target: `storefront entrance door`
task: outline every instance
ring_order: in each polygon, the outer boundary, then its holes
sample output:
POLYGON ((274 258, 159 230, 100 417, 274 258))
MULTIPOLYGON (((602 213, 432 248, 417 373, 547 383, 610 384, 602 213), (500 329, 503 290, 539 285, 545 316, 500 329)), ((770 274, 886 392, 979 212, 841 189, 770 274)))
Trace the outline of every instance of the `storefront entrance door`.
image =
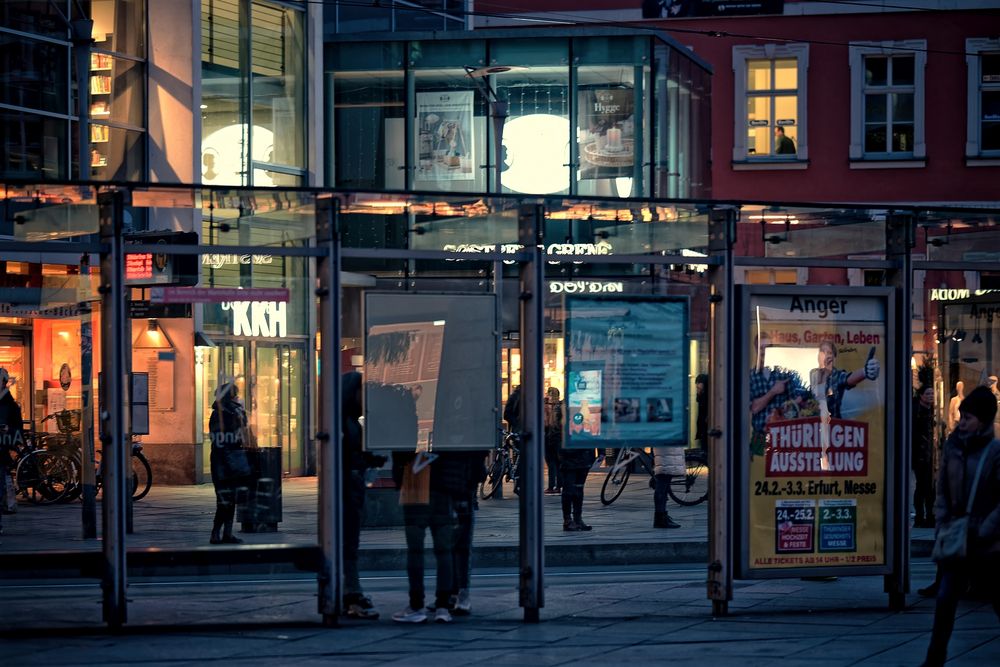
POLYGON ((30 397, 31 380, 29 376, 30 364, 30 350, 28 342, 28 335, 16 332, 0 332, 0 368, 5 368, 14 382, 10 385, 10 391, 16 402, 20 405, 22 413, 22 419, 31 420, 31 402, 30 397))
POLYGON ((263 341, 225 341, 218 344, 218 368, 222 375, 235 378, 241 399, 246 407, 249 421, 260 447, 279 447, 281 451, 282 473, 286 475, 301 475, 304 471, 303 453, 304 413, 306 404, 304 372, 305 348, 300 344, 263 341))

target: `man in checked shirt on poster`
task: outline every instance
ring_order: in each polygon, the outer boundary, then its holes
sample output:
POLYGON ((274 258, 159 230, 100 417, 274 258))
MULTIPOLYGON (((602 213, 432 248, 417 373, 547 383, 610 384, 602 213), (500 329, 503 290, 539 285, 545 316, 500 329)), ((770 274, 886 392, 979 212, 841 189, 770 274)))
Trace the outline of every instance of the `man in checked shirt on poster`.
POLYGON ((776 367, 765 367, 765 351, 770 345, 770 338, 766 332, 762 332, 756 337, 757 349, 757 362, 755 367, 751 369, 749 378, 752 433, 750 446, 752 455, 763 455, 766 445, 766 424, 772 416, 778 418, 783 412, 787 402, 794 401, 795 397, 805 395, 806 390, 796 372, 776 367))

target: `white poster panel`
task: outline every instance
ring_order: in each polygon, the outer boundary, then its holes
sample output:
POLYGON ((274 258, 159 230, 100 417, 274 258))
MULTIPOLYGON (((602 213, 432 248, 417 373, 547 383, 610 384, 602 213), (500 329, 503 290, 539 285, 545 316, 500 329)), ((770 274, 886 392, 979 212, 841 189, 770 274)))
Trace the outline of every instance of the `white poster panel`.
POLYGON ((415 153, 417 160, 415 180, 418 188, 422 182, 438 183, 452 181, 475 181, 475 163, 473 133, 474 91, 441 91, 416 93, 416 104, 415 153))

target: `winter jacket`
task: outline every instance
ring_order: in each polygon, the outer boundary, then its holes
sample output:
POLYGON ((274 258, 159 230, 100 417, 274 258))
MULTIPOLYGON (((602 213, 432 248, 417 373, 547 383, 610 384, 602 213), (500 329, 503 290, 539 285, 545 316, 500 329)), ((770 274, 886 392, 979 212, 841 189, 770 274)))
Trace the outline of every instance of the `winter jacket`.
POLYGON ((564 449, 559 450, 559 467, 563 470, 589 470, 596 459, 594 448, 580 449, 564 449))
POLYGON ((227 397, 215 402, 209 421, 209 426, 212 445, 210 455, 211 476, 214 483, 219 484, 232 477, 232 473, 226 463, 225 451, 246 448, 250 448, 250 443, 245 442, 245 436, 247 432, 247 417, 243 406, 239 401, 227 397))
POLYGON ((685 451, 684 447, 678 446, 670 447, 657 447, 653 448, 654 456, 654 474, 659 475, 682 476, 686 474, 685 451))
POLYGON ((23 446, 24 440, 22 414, 19 406, 10 393, 6 393, 0 400, 0 467, 10 462, 9 456, 2 456, 7 452, 13 452, 23 446))
POLYGON ((933 409, 925 407, 920 403, 919 399, 914 399, 912 410, 912 449, 911 466, 914 471, 926 469, 933 464, 933 436, 934 420, 933 409))
POLYGON ((953 518, 965 515, 968 499, 979 462, 989 444, 994 441, 982 470, 969 520, 969 556, 979 556, 987 554, 1000 554, 1000 441, 995 442, 992 426, 987 431, 967 437, 957 431, 953 432, 946 442, 938 476, 937 493, 934 507, 935 519, 939 525, 953 518))

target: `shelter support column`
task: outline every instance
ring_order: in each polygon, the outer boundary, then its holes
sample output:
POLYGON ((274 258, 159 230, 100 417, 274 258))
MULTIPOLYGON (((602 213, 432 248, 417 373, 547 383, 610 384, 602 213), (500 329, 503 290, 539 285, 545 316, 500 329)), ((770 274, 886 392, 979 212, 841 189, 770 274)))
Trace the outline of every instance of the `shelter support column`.
POLYGON ((325 625, 334 626, 338 624, 341 608, 343 582, 342 459, 341 399, 340 394, 341 361, 339 348, 341 339, 340 256, 340 242, 338 228, 338 200, 331 198, 319 198, 316 203, 316 222, 317 244, 326 252, 317 259, 318 288, 315 293, 319 300, 319 330, 321 345, 316 439, 318 446, 319 525, 318 529, 322 560, 319 574, 318 609, 325 625))
POLYGON ((910 374, 912 351, 913 284, 911 251, 914 245, 916 221, 913 214, 889 214, 886 219, 886 258, 895 262, 895 268, 886 272, 886 285, 894 287, 896 321, 893 326, 899 339, 895 343, 896 367, 898 371, 890 381, 894 383, 898 405, 890 406, 889 443, 887 467, 891 472, 891 495, 887 496, 886 515, 891 522, 888 534, 890 538, 891 573, 885 577, 885 590, 889 595, 889 607, 898 611, 905 609, 905 596, 910 586, 910 527, 909 520, 911 432, 912 390, 910 374))
POLYGON ((544 439, 543 386, 544 282, 543 225, 544 213, 542 205, 523 205, 519 212, 519 242, 530 257, 519 262, 519 272, 521 381, 521 403, 522 417, 519 522, 520 606, 524 608, 525 622, 538 622, 540 608, 544 606, 543 572, 544 564, 543 514, 542 507, 542 481, 544 439))
POLYGON ((710 336, 709 351, 711 374, 710 388, 708 453, 710 476, 709 515, 709 549, 707 585, 707 596, 712 602, 714 617, 728 614, 728 603, 733 597, 733 576, 734 494, 738 486, 734 477, 733 464, 734 443, 740 435, 734 431, 740 420, 735 407, 738 403, 741 373, 734 365, 735 291, 733 281, 733 244, 735 240, 737 209, 730 207, 712 209, 709 213, 709 255, 718 261, 709 266, 710 302, 710 336))
POLYGON ((103 619, 111 628, 120 628, 126 621, 126 520, 127 516, 125 475, 130 449, 126 428, 126 411, 130 409, 126 399, 126 349, 131 340, 126 310, 126 288, 124 280, 123 222, 126 191, 98 192, 99 232, 102 245, 100 269, 100 293, 102 298, 101 341, 102 373, 100 388, 102 398, 100 415, 104 473, 102 512, 102 533, 103 573, 102 577, 103 619))

